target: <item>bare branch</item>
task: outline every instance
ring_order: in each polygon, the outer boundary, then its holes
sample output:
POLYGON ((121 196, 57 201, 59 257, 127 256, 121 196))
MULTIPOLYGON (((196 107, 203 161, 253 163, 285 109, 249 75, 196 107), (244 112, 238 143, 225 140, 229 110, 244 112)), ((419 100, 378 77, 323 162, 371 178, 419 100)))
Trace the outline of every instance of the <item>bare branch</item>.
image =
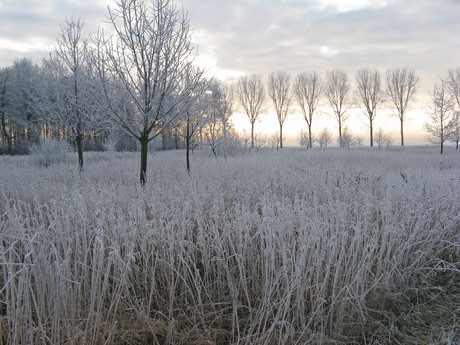
POLYGON ((283 148, 283 138, 282 131, 283 125, 289 113, 292 101, 291 90, 291 76, 286 72, 279 71, 281 72, 274 72, 269 75, 268 86, 268 95, 272 100, 278 120, 280 127, 280 131, 279 138, 280 148, 283 148))
POLYGON ((260 116, 262 107, 265 100, 265 90, 263 84, 262 79, 259 75, 253 74, 249 76, 246 75, 240 78, 237 83, 237 96, 240 103, 244 110, 251 124, 251 147, 254 148, 254 125, 257 120, 260 116))
POLYGON ((327 72, 327 77, 326 82, 324 88, 324 92, 329 104, 333 110, 335 118, 338 122, 339 132, 339 142, 341 147, 343 147, 342 143, 342 127, 344 122, 348 119, 348 115, 347 111, 349 107, 351 102, 350 97, 350 91, 351 87, 348 80, 348 76, 346 72, 341 70, 333 70, 327 72))
POLYGON ((384 101, 384 95, 381 86, 381 78, 380 73, 376 70, 372 71, 367 68, 362 68, 357 71, 356 78, 358 96, 361 104, 364 109, 363 113, 369 121, 370 135, 370 146, 373 147, 373 122, 377 114, 378 109, 384 101))
POLYGON ((404 122, 407 109, 410 101, 413 97, 416 91, 419 78, 416 76, 414 71, 406 68, 397 68, 392 70, 388 70, 386 74, 387 80, 387 92, 397 111, 397 115, 400 121, 401 127, 401 146, 404 146, 404 122))

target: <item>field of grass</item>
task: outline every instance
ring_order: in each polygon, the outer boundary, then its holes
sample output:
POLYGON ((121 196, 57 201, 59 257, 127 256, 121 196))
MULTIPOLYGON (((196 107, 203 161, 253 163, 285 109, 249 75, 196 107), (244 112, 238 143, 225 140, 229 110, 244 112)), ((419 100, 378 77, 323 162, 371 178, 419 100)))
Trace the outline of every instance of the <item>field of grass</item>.
POLYGON ((149 155, 148 182, 144 189, 138 183, 138 153, 87 153, 84 172, 78 173, 76 158, 71 153, 68 160, 45 167, 38 166, 34 157, 0 157, 0 344, 406 344, 452 344, 459 342, 460 228, 460 154, 453 151, 441 156, 436 149, 409 148, 402 150, 294 150, 266 151, 219 159, 198 152, 193 155, 191 175, 186 174, 184 152, 156 152, 149 155))

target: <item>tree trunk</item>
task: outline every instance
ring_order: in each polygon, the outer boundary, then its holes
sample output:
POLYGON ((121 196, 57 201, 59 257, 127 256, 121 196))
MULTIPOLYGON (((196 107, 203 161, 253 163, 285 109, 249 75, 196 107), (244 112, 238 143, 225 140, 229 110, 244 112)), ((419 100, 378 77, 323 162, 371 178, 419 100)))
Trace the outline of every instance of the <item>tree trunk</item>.
POLYGON ((5 139, 6 137, 8 152, 10 155, 12 152, 12 139, 10 133, 11 135, 11 127, 9 133, 7 132, 6 127, 5 108, 7 104, 6 100, 5 99, 6 87, 6 83, 8 79, 8 71, 7 73, 5 81, 5 82, 2 88, 0 106, 1 112, 1 116, 2 134, 5 139))
POLYGON ((254 148, 254 122, 251 122, 251 148, 254 148))
POLYGON ((342 142, 342 125, 341 121, 338 122, 339 134, 339 144, 340 148, 344 148, 344 146, 342 142))
POLYGON ((80 173, 83 169, 83 155, 82 140, 82 136, 83 135, 79 134, 75 137, 75 140, 77 148, 78 155, 79 169, 80 173))
POLYGON ((6 139, 7 143, 7 149, 9 154, 13 153, 12 152, 12 139, 10 133, 6 129, 6 122, 5 117, 2 113, 1 125, 2 123, 2 136, 6 139))
POLYGON ((186 165, 188 174, 190 174, 190 156, 189 158, 190 152, 190 125, 189 120, 187 120, 186 133, 186 165))
POLYGON ((12 152, 12 138, 9 136, 7 136, 7 145, 8 153, 11 154, 12 152))
POLYGON ((312 148, 312 133, 311 124, 308 124, 309 138, 309 146, 307 147, 312 148))
POLYGON ((373 122, 371 118, 370 123, 370 147, 373 147, 373 122))
POLYGON ((141 152, 140 173, 140 181, 141 185, 145 186, 146 182, 147 161, 148 145, 148 135, 144 133, 143 133, 140 139, 141 147, 141 152))
POLYGON ((211 144, 211 149, 213 154, 215 158, 217 158, 217 154, 215 148, 213 144, 211 144))
POLYGON ((442 156, 443 152, 444 136, 443 133, 443 125, 441 120, 441 126, 440 141, 441 146, 440 149, 440 153, 442 156))
POLYGON ((283 147, 283 126, 280 122, 280 149, 284 148, 283 147))
POLYGON ((400 120, 400 125, 401 131, 400 129, 401 135, 401 146, 404 146, 404 138, 403 123, 403 117, 401 117, 400 120))

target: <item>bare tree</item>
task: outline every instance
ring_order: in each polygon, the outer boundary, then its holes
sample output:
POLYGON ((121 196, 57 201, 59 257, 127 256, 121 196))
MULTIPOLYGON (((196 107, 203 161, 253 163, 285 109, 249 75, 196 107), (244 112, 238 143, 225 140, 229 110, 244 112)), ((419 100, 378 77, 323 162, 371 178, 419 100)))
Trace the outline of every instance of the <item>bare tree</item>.
POLYGON ((48 86, 47 90, 42 89, 41 96, 36 107, 42 119, 62 128, 66 128, 77 146, 79 170, 83 170, 83 140, 90 130, 94 129, 96 122, 93 102, 96 90, 92 87, 89 60, 88 40, 82 36, 83 19, 67 19, 61 27, 61 31, 57 37, 55 48, 51 53, 49 59, 44 60, 44 68, 48 74, 48 86))
POLYGON ((324 87, 324 92, 329 104, 333 110, 336 119, 338 123, 340 147, 343 147, 342 136, 342 127, 344 123, 348 118, 348 114, 347 111, 351 103, 350 96, 350 90, 351 88, 348 80, 348 76, 346 72, 341 70, 333 70, 327 72, 327 78, 324 87))
MULTIPOLYGON (((208 108, 209 107, 208 113, 210 121, 217 125, 214 128, 213 132, 218 135, 213 135, 208 138, 214 138, 216 145, 213 151, 217 154, 222 154, 226 155, 233 145, 234 141, 234 135, 230 118, 233 114, 235 99, 235 95, 233 85, 222 82, 217 80, 213 80, 209 87, 207 92, 210 93, 208 108)), ((211 129, 210 124, 208 123, 208 129, 211 129)))
POLYGON ((147 4, 141 0, 118 0, 115 9, 109 8, 109 19, 116 33, 116 40, 106 39, 101 35, 98 40, 98 60, 99 74, 103 82, 106 98, 111 110, 110 116, 120 128, 140 142, 141 149, 140 178, 141 185, 146 183, 148 143, 163 132, 190 103, 204 91, 202 87, 203 70, 191 68, 196 55, 191 42, 191 31, 186 13, 178 8, 169 0, 150 0, 147 4), (127 102, 123 108, 110 106, 118 101, 111 98, 110 85, 124 89, 127 95, 127 102), (184 78, 188 78, 188 82, 183 82, 184 78))
POLYGON ((460 67, 455 68, 457 69, 449 69, 447 75, 445 79, 447 84, 447 86, 451 95, 454 99, 458 108, 460 108, 460 67))
POLYGON ((220 153, 226 156, 229 154, 234 152, 240 145, 240 139, 232 123, 231 118, 234 112, 236 98, 235 83, 228 83, 219 82, 218 86, 219 86, 221 98, 220 104, 221 104, 220 110, 221 108, 220 116, 222 124, 223 130, 223 140, 220 149, 220 153))
POLYGON ((392 144, 393 146, 393 139, 391 135, 390 134, 386 134, 383 141, 385 145, 387 148, 388 149, 392 144))
POLYGON ((301 148, 309 147, 309 138, 308 133, 301 129, 301 130, 297 138, 298 140, 298 144, 299 144, 301 148))
POLYGON ((272 149, 276 149, 277 151, 280 147, 280 142, 281 144, 282 140, 280 140, 279 132, 274 132, 273 134, 267 137, 269 144, 272 149))
POLYGON ((380 72, 376 70, 372 71, 367 68, 362 68, 357 71, 356 78, 358 95, 361 103, 365 111, 363 113, 369 121, 370 139, 370 146, 373 147, 373 123, 377 114, 377 110, 384 101, 383 92, 381 85, 381 79, 380 72))
POLYGON ((434 89, 430 92, 429 121, 425 122, 425 128, 428 133, 428 140, 433 143, 440 145, 440 153, 443 154, 444 143, 446 139, 446 133, 447 135, 446 126, 450 118, 454 105, 454 101, 449 92, 448 87, 448 83, 442 78, 439 83, 435 84, 434 89))
POLYGON ((459 111, 455 111, 452 117, 447 126, 447 132, 446 136, 448 140, 456 144, 456 150, 458 151, 459 147, 460 137, 460 113, 459 111))
POLYGON ((218 101, 220 112, 220 117, 222 122, 223 130, 223 136, 225 141, 227 138, 227 133, 230 128, 231 130, 231 125, 230 118, 233 114, 235 103, 235 92, 233 84, 226 84, 222 82, 216 82, 215 89, 218 90, 220 98, 218 101))
POLYGON ((5 130, 4 134, 8 133, 7 143, 10 139, 12 150, 17 152, 26 149, 28 144, 39 142, 40 134, 33 105, 34 105, 35 93, 38 87, 40 68, 29 59, 24 58, 19 60, 15 60, 12 66, 5 69, 2 85, 2 89, 4 106, 2 106, 5 118, 5 130))
POLYGON ((2 143, 7 142, 7 151, 10 155, 12 152, 12 147, 13 129, 9 123, 8 112, 8 94, 7 92, 9 88, 10 68, 6 67, 0 70, 0 120, 2 139, 2 143))
POLYGON ((448 124, 448 129, 447 138, 456 144, 456 149, 458 150, 460 138, 460 121, 459 117, 460 111, 460 66, 455 69, 451 69, 448 71, 446 79, 451 96, 453 97, 456 103, 456 107, 457 109, 454 113, 452 118, 448 124))
POLYGON ((261 113, 263 104, 265 99, 265 91, 261 76, 256 74, 249 75, 251 76, 246 75, 239 78, 237 84, 237 96, 238 100, 249 120, 251 124, 251 147, 254 148, 254 127, 255 123, 258 119, 261 113))
MULTIPOLYGON (((206 99, 206 93, 202 93, 199 98, 191 98, 195 101, 188 103, 187 107, 184 109, 184 113, 183 117, 179 119, 179 123, 176 127, 176 132, 185 140, 186 148, 186 164, 187 172, 190 173, 190 152, 193 147, 196 135, 199 129, 201 129, 205 120, 205 115, 207 108, 208 103, 206 99)), ((202 81, 205 85, 209 82, 204 79, 202 81)), ((188 80, 186 79, 183 81, 188 82, 188 80)))
POLYGON ((342 138, 342 142, 343 148, 345 148, 349 149, 354 143, 355 137, 351 131, 348 126, 344 126, 343 129, 342 138))
POLYGON ((328 128, 324 128, 319 134, 318 136, 318 140, 320 145, 320 148, 324 147, 327 148, 327 147, 332 141, 332 134, 329 130, 328 128))
POLYGON ((268 95, 272 100, 276 114, 277 114, 279 125, 279 147, 283 149, 283 125, 288 116, 292 101, 291 90, 291 77, 289 73, 282 71, 277 72, 273 72, 269 75, 268 84, 268 95))
POLYGON ((409 103, 416 91, 419 80, 414 71, 406 68, 398 68, 391 70, 387 70, 386 77, 388 95, 395 106, 397 111, 397 115, 400 121, 401 146, 404 146, 404 122, 409 103))
POLYGON ((220 82, 213 80, 203 98, 205 110, 205 121, 203 122, 202 133, 206 142, 209 145, 214 156, 217 157, 219 153, 219 145, 220 147, 226 134, 227 121, 228 119, 226 115, 226 104, 220 82))
POLYGON ((312 148, 312 125, 314 114, 319 104, 323 90, 323 86, 321 78, 316 71, 308 73, 302 73, 297 76, 294 85, 294 95, 300 107, 303 116, 308 125, 308 146, 312 148))
POLYGON ((379 151, 381 147, 385 142, 387 138, 387 136, 384 132, 381 127, 379 127, 375 134, 375 140, 377 144, 379 151))

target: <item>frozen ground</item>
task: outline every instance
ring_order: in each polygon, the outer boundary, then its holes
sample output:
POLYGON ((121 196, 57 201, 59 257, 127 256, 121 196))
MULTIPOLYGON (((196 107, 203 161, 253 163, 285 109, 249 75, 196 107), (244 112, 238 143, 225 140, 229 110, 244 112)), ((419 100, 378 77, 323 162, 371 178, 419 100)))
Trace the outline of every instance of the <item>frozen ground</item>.
POLYGON ((73 153, 66 161, 41 168, 34 157, 0 157, 0 258, 1 344, 379 344, 454 343, 459 341, 458 311, 460 202, 460 154, 451 150, 441 157, 436 149, 409 148, 402 150, 297 150, 265 151, 218 160, 198 152, 192 155, 192 175, 186 174, 184 152, 156 152, 149 155, 148 182, 144 189, 138 185, 138 153, 86 153, 85 170, 79 175, 73 153))

